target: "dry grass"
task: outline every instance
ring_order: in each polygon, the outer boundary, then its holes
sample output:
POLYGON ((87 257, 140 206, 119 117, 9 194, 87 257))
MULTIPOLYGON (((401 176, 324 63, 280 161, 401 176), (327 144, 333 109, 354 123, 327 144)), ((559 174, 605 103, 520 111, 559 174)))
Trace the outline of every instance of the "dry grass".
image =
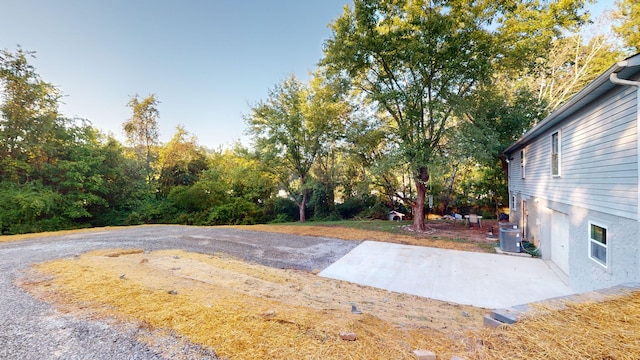
MULTIPOLYGON (((463 306, 318 277, 302 271, 274 269, 219 255, 213 256, 174 250, 146 254, 139 249, 111 249, 97 251, 74 258, 43 263, 36 266, 20 280, 23 287, 38 297, 55 303, 65 311, 81 315, 116 319, 159 331, 173 331, 196 343, 212 348, 219 356, 237 359, 415 359, 412 350, 421 348, 435 351, 440 359, 448 359, 455 354, 469 360, 544 359, 640 359, 640 292, 611 298, 605 301, 567 304, 563 311, 544 307, 537 315, 510 326, 498 329, 482 329, 480 321, 486 310, 463 306), (357 332, 357 341, 344 341, 338 336, 341 331, 357 332), (353 315, 350 310, 353 300, 365 315, 353 315)), ((470 244, 346 228, 271 225, 247 227, 252 230, 334 237, 346 239, 386 241, 475 251, 470 244)))
POLYGON ((406 295, 315 276, 306 272, 270 268, 219 255, 213 256, 175 250, 159 251, 146 254, 138 249, 110 249, 84 254, 77 258, 60 260, 39 264, 21 281, 21 285, 38 297, 54 302, 67 311, 134 322, 151 329, 174 331, 194 342, 214 349, 219 356, 240 359, 415 359, 412 350, 421 348, 435 351, 441 360, 457 354, 465 359, 638 359, 640 350, 640 292, 595 303, 567 304, 565 310, 541 309, 540 314, 511 326, 494 330, 481 328, 481 318, 486 310, 406 295), (341 331, 356 332, 357 341, 344 341, 338 336, 341 331), (351 314, 352 300, 365 314, 351 314))
POLYGON ((0 235, 0 243, 5 242, 19 241, 29 239, 34 239, 55 236, 63 236, 70 235, 81 234, 99 231, 110 231, 115 230, 120 228, 117 227, 106 227, 102 228, 93 228, 70 230, 65 230, 50 232, 32 233, 13 235, 0 235))
POLYGON ((640 291, 626 295, 612 297, 604 302, 566 303, 565 310, 541 309, 544 315, 534 316, 510 326, 497 330, 483 330, 482 335, 484 347, 479 358, 504 360, 511 359, 606 359, 611 360, 640 359, 640 291))
MULTIPOLYGON (((267 225, 232 226, 235 228, 246 230, 269 232, 291 234, 307 236, 330 237, 347 240, 355 240, 362 241, 366 240, 422 246, 466 251, 489 252, 495 252, 485 245, 483 246, 487 242, 461 241, 454 241, 456 231, 450 231, 448 235, 448 240, 431 236, 408 234, 395 234, 379 231, 365 230, 346 227, 334 226, 320 226, 280 225, 271 224, 267 225)), ((479 231, 472 234, 481 239, 484 237, 479 231)), ((459 229, 458 233, 469 232, 465 229, 459 229)))
POLYGON ((156 252, 145 254, 136 249, 115 249, 92 252, 73 259, 58 260, 37 265, 30 276, 22 280, 22 286, 41 298, 61 304, 69 311, 89 311, 99 317, 115 317, 125 321, 132 321, 154 329, 170 329, 196 343, 213 348, 219 355, 239 359, 346 359, 413 359, 412 349, 427 348, 445 355, 463 351, 463 343, 457 340, 458 333, 479 328, 484 310, 361 286, 336 280, 320 278, 302 271, 275 269, 247 263, 226 257, 189 253, 177 250, 156 252), (338 336, 341 331, 357 332, 358 341, 344 341, 338 336), (355 302, 364 315, 351 314, 351 301, 355 302))

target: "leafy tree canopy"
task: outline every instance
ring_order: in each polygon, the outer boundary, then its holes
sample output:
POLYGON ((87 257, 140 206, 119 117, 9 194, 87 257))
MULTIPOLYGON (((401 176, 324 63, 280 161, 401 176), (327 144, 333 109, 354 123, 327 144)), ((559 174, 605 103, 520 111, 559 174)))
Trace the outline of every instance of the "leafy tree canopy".
POLYGON ((617 0, 616 3, 617 9, 614 14, 615 18, 618 20, 618 24, 613 28, 616 32, 623 40, 626 47, 632 52, 636 52, 640 51, 640 3, 636 0, 617 0))

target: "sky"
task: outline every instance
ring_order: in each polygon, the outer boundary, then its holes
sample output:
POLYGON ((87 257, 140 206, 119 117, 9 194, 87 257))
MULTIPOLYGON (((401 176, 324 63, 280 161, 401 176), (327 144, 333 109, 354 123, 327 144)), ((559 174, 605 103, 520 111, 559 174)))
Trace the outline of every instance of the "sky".
MULTIPOLYGON (((60 109, 64 116, 87 119, 97 128, 123 141, 122 123, 131 117, 131 111, 126 105, 133 95, 144 97, 154 93, 158 100, 160 140, 166 143, 175 133, 176 126, 181 125, 198 139, 199 144, 214 149, 231 146, 236 140, 248 144, 243 116, 250 114, 251 106, 268 97, 268 91, 291 74, 306 82, 322 56, 322 44, 332 35, 328 25, 343 13, 343 7, 351 0, 0 0, 0 48, 15 51, 18 44, 27 51, 36 51, 36 58, 31 60, 41 78, 57 86, 64 95, 60 109)), ((614 7, 613 0, 600 0, 591 7, 594 14, 614 7)))

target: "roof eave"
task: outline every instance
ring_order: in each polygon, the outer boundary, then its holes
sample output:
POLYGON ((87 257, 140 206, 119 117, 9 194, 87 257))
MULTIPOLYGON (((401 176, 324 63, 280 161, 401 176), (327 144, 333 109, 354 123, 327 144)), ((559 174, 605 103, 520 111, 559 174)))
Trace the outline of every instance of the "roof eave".
POLYGON ((555 125, 587 104, 594 100, 595 96, 589 96, 595 94, 599 95, 617 86, 610 81, 610 77, 612 73, 617 73, 626 68, 635 67, 640 66, 640 53, 628 58, 613 65, 607 70, 565 103, 523 135, 519 140, 515 142, 502 152, 506 155, 512 153, 534 138, 545 132, 555 125))

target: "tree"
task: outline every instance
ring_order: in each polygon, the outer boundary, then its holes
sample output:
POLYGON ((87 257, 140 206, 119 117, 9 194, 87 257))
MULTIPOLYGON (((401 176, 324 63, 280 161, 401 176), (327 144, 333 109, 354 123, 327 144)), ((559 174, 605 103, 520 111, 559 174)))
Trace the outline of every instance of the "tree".
POLYGON ((283 187, 294 200, 299 207, 300 222, 304 222, 306 218, 305 213, 309 192, 310 170, 323 146, 323 140, 327 132, 330 116, 323 107, 329 105, 315 95, 321 96, 292 76, 277 85, 274 89, 269 91, 268 99, 259 103, 251 109, 251 114, 245 117, 248 127, 247 133, 253 137, 254 148, 270 171, 276 176, 283 187))
POLYGON ((345 7, 344 14, 332 24, 333 35, 325 44, 325 57, 322 62, 337 74, 349 76, 356 88, 394 124, 394 136, 403 159, 410 166, 417 192, 413 206, 415 231, 425 230, 424 205, 430 164, 442 148, 444 135, 458 125, 469 104, 466 100, 484 83, 488 82, 498 66, 507 69, 534 66, 536 58, 554 38, 560 36, 563 31, 585 20, 579 13, 585 0, 542 2, 536 0, 495 2, 491 1, 468 2, 459 0, 420 2, 405 0, 355 0, 353 9, 345 7))
POLYGON ((178 185, 172 188, 167 198, 176 209, 176 213, 171 215, 170 221, 178 223, 204 225, 237 224, 252 224, 264 221, 265 217, 264 207, 274 194, 276 187, 275 181, 269 174, 265 173, 260 163, 254 159, 241 146, 236 146, 233 150, 215 151, 210 156, 210 167, 201 173, 198 180, 191 186, 178 185))
POLYGON ((132 212, 149 199, 148 185, 145 172, 136 160, 125 155, 126 151, 121 143, 111 136, 98 135, 99 148, 93 150, 94 155, 102 157, 102 161, 96 168, 97 175, 102 179, 102 184, 100 194, 106 201, 106 205, 90 210, 95 215, 91 224, 98 226, 105 226, 124 225, 132 212))
MULTIPOLYGON (((515 75, 536 72, 542 61, 549 58, 549 51, 552 47, 554 41, 563 37, 566 32, 577 32, 578 28, 588 21, 589 15, 583 9, 588 0, 513 0, 499 1, 487 0, 485 4, 480 3, 479 7, 488 9, 484 13, 489 15, 488 19, 495 27, 496 45, 499 55, 499 63, 501 70, 515 73, 515 75)), ((467 7, 469 12, 474 12, 478 6, 467 7)))
POLYGON ((630 52, 636 52, 640 51, 640 3, 636 0, 617 0, 616 2, 617 10, 614 12, 614 16, 618 22, 618 25, 613 27, 614 31, 622 38, 626 47, 628 48, 630 52))
POLYGON ((584 87, 607 69, 613 63, 622 57, 623 53, 616 43, 612 41, 615 37, 611 32, 603 33, 603 29, 610 28, 610 16, 606 14, 597 19, 595 24, 584 24, 571 33, 551 39, 542 55, 538 56, 533 68, 525 68, 525 72, 520 70, 513 80, 508 80, 508 74, 503 73, 497 85, 520 91, 523 87, 537 95, 537 100, 546 103, 546 111, 550 113, 563 104, 584 87))
MULTIPOLYGON (((480 194, 494 205, 496 213, 499 213, 500 204, 503 200, 508 198, 506 173, 502 170, 507 165, 501 158, 502 151, 512 143, 517 140, 536 123, 546 116, 546 102, 537 100, 537 95, 524 88, 514 90, 505 86, 492 86, 479 89, 469 100, 471 104, 457 132, 451 134, 448 139, 447 148, 451 155, 452 161, 459 165, 461 169, 468 168, 467 172, 472 178, 463 179, 462 183, 466 183, 467 188, 473 187, 474 191, 466 192, 480 194)), ((454 186, 454 178, 449 185, 454 186)))
POLYGON ((414 215, 414 228, 418 231, 425 231, 424 210, 426 187, 429 176, 429 164, 440 148, 443 136, 460 107, 463 98, 471 92, 476 84, 485 80, 490 74, 490 59, 487 55, 491 45, 491 38, 486 30, 482 29, 477 19, 447 11, 443 5, 430 6, 421 2, 356 0, 354 10, 346 7, 344 14, 332 24, 333 37, 326 42, 324 64, 338 72, 344 72, 351 78, 357 89, 364 92, 369 100, 393 120, 395 136, 403 159, 409 164, 417 191, 417 196, 412 204, 414 215))
POLYGON ((198 179, 202 171, 206 170, 207 166, 206 154, 203 149, 198 146, 196 136, 189 137, 189 133, 181 126, 177 126, 175 136, 159 151, 160 176, 159 180, 160 192, 165 195, 169 193, 172 187, 180 185, 185 186, 193 185, 198 179))
POLYGON ((344 83, 339 81, 331 81, 320 69, 315 73, 309 84, 310 95, 308 103, 305 107, 307 116, 314 118, 313 122, 323 125, 324 130, 318 139, 322 145, 311 170, 315 177, 313 189, 313 195, 311 201, 314 207, 314 218, 321 219, 339 218, 335 204, 335 191, 338 184, 341 168, 345 143, 344 139, 345 130, 350 122, 351 106, 345 98, 345 92, 344 83))
POLYGON ((138 158, 144 161, 149 183, 153 177, 152 163, 157 159, 157 154, 155 149, 159 142, 158 118, 159 114, 157 107, 159 103, 154 93, 141 100, 137 94, 131 98, 127 105, 132 111, 132 117, 123 123, 123 128, 129 143, 133 148, 138 158))
POLYGON ((18 48, 14 54, 6 50, 0 51, 0 89, 2 93, 2 102, 0 106, 0 180, 5 179, 22 183, 26 182, 32 174, 33 168, 40 168, 48 159, 49 144, 51 144, 51 136, 61 124, 58 120, 58 103, 61 96, 59 90, 53 85, 42 80, 33 67, 28 61, 28 57, 33 57, 34 53, 18 48))

